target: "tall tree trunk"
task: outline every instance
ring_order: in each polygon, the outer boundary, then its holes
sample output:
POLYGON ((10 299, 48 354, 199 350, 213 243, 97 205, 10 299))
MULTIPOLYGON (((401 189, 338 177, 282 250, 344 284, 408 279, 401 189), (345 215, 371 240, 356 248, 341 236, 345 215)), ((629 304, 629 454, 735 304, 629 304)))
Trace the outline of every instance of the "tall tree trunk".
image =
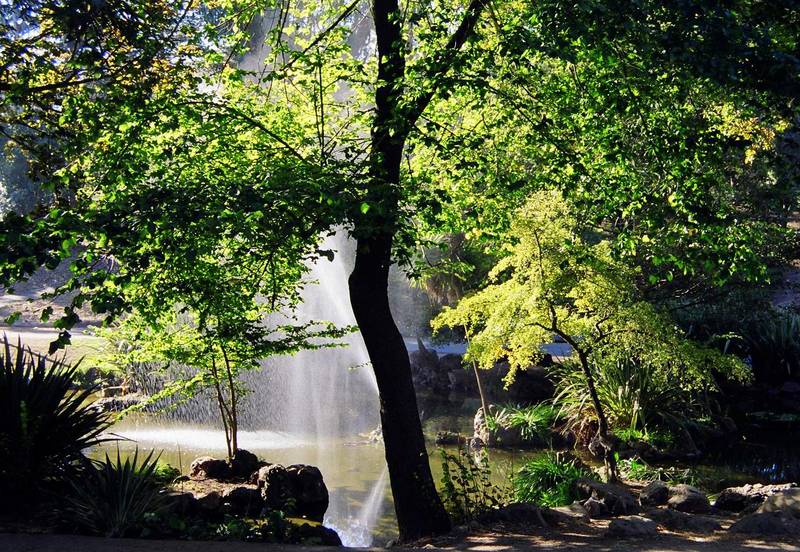
POLYGON ((375 112, 371 136, 368 183, 365 190, 366 208, 356 217, 353 232, 358 242, 354 269, 349 280, 350 297, 355 317, 364 339, 378 384, 384 442, 401 539, 405 541, 449 531, 450 521, 434 485, 419 417, 407 350, 390 312, 388 296, 388 280, 393 240, 398 227, 400 192, 400 168, 406 138, 436 91, 435 81, 449 70, 454 56, 472 34, 486 0, 471 0, 461 22, 442 50, 430 60, 432 85, 427 92, 412 98, 404 98, 406 45, 402 30, 404 15, 397 0, 372 0, 372 7, 378 57, 378 71, 375 95, 375 112))
POLYGON ((407 541, 449 531, 450 522, 434 484, 417 407, 407 350, 390 312, 388 297, 388 278, 392 236, 382 235, 359 240, 354 269, 349 279, 350 297, 356 319, 364 339, 376 377, 380 396, 380 411, 386 455, 401 541, 407 541))

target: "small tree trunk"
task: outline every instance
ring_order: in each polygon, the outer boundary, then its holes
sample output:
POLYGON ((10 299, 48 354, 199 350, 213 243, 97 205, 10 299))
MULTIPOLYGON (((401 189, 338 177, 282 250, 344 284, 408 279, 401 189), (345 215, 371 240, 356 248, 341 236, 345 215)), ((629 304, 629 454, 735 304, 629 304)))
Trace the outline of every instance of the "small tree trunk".
POLYGON ((607 476, 609 482, 614 482, 618 480, 618 474, 616 460, 616 452, 613 440, 610 435, 608 422, 601 402, 598 395, 588 359, 584 352, 578 351, 579 360, 587 381, 587 386, 598 420, 598 427, 597 438, 603 451, 604 460, 607 476))
MULTIPOLYGON (((484 416, 484 417, 488 422, 488 417, 489 413, 488 409, 485 395, 477 363, 473 361, 472 366, 474 373, 484 416)), ((470 340, 468 332, 466 326, 464 327, 466 340, 468 345, 470 340)))
POLYGON ((228 419, 228 414, 224 396, 220 383, 219 372, 217 368, 215 359, 212 357, 211 369, 217 398, 217 405, 220 413, 225 435, 228 462, 231 462, 233 457, 233 452, 231 444, 231 434, 228 419))
POLYGON ((231 438, 230 439, 230 448, 232 452, 231 460, 238 451, 238 400, 237 391, 235 385, 235 379, 231 368, 231 364, 224 345, 220 342, 220 347, 223 354, 229 391, 230 402, 229 411, 230 418, 229 422, 231 438))

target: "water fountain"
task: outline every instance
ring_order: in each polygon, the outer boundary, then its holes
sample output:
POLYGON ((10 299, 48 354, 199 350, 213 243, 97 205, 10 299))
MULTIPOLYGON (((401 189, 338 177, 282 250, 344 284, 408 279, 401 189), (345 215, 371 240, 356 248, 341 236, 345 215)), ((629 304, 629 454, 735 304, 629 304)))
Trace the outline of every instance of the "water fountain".
MULTIPOLYGON (((321 469, 330 491, 330 504, 325 520, 326 525, 336 529, 346 546, 368 546, 373 543, 373 529, 388 505, 388 474, 381 444, 367 443, 364 435, 379 425, 377 386, 360 333, 354 333, 344 338, 342 347, 303 351, 292 357, 281 356, 263 360, 261 370, 245 373, 242 379, 250 391, 242 406, 239 445, 270 462, 313 464, 321 469)), ((164 459, 183 468, 195 457, 204 454, 223 455, 225 445, 213 400, 209 396, 198 398, 156 417, 124 422, 115 427, 115 432, 144 448, 165 449, 164 459)), ((355 324, 347 293, 347 278, 352 267, 353 245, 343 230, 325 239, 320 248, 335 251, 332 262, 323 256, 311 266, 302 295, 303 302, 295 314, 300 321, 323 320, 347 327, 355 324)))

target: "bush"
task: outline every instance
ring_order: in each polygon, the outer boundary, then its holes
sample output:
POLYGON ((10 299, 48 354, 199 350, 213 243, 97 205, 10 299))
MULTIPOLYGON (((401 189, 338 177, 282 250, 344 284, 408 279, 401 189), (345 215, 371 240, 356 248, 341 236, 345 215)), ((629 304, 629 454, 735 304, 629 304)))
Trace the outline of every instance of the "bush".
POLYGON ((500 507, 509 502, 510 494, 509 490, 494 485, 491 481, 491 472, 486 459, 476 459, 464 450, 459 448, 458 454, 452 454, 440 448, 442 459, 441 497, 448 512, 455 523, 462 523, 470 521, 489 511, 500 507))
POLYGON ((663 429, 653 429, 645 430, 626 428, 622 428, 613 430, 613 434, 622 441, 629 443, 640 441, 647 443, 660 450, 669 450, 673 448, 675 444, 676 438, 671 432, 663 429))
POLYGON ((761 381, 773 382, 800 377, 800 316, 793 314, 777 314, 766 319, 755 321, 749 325, 742 333, 745 346, 751 357, 755 377, 761 381))
MULTIPOLYGON (((642 431, 643 435, 659 426, 681 426, 694 416, 699 416, 704 409, 701 403, 688 391, 684 389, 678 379, 670 379, 665 371, 650 364, 632 360, 611 362, 601 368, 594 366, 593 374, 598 395, 607 415, 610 426, 616 430, 642 431)), ((559 413, 566 419, 566 428, 575 429, 597 419, 588 390, 585 373, 576 367, 566 365, 555 370, 554 376, 557 382, 554 402, 560 409, 559 413)))
POLYGON ((693 471, 689 468, 680 468, 675 466, 665 467, 653 466, 637 458, 622 459, 618 463, 621 475, 626 479, 631 480, 647 482, 656 481, 663 481, 673 485, 682 484, 687 484, 696 486, 698 479, 693 471))
POLYGON ((0 508, 11 506, 18 508, 20 504, 33 504, 43 487, 67 474, 83 456, 81 451, 101 441, 100 436, 110 424, 110 418, 93 407, 91 399, 96 387, 92 386, 76 391, 71 389, 78 365, 70 366, 61 358, 52 358, 34 353, 19 342, 14 348, 4 337, 0 360, 0 494, 3 498, 0 508))
POLYGON ((147 456, 140 458, 138 448, 132 456, 122 460, 118 449, 116 456, 113 460, 106 454, 103 461, 88 463, 85 471, 71 480, 72 492, 68 499, 68 517, 80 527, 91 533, 111 537, 133 536, 143 526, 147 515, 158 511, 162 505, 161 485, 158 479, 158 457, 154 458, 152 450, 147 456))
POLYGON ((526 463, 513 477, 513 483, 515 498, 521 502, 530 502, 538 505, 551 507, 568 505, 578 499, 576 485, 576 481, 582 477, 587 477, 591 475, 589 471, 581 466, 574 460, 568 460, 563 455, 552 452, 526 463))
POLYGON ((498 425, 507 428, 514 428, 519 429, 521 437, 527 441, 538 441, 545 445, 549 442, 553 426, 557 419, 557 412, 553 404, 541 403, 530 406, 508 405, 499 406, 488 418, 487 425, 491 431, 498 425))

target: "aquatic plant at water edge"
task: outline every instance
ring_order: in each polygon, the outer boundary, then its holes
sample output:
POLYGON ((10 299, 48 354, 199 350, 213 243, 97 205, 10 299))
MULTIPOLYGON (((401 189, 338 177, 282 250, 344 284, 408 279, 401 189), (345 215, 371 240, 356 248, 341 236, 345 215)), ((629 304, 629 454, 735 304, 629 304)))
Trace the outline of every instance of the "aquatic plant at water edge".
POLYGON ((766 319, 754 321, 743 332, 743 340, 747 350, 751 356, 754 373, 759 380, 770 381, 780 381, 794 377, 800 377, 800 317, 796 314, 776 313, 766 319))
POLYGON ((482 514, 506 504, 510 501, 510 490, 494 484, 491 480, 491 472, 487 458, 474 456, 460 447, 456 454, 450 453, 443 449, 439 449, 442 460, 442 476, 440 480, 440 491, 443 502, 452 520, 458 523, 464 523, 475 519, 482 514))
POLYGON ((78 365, 69 365, 63 357, 57 358, 36 354, 19 342, 13 346, 4 336, 0 353, 0 496, 4 496, 1 507, 29 504, 43 486, 65 475, 82 456, 81 451, 101 441, 100 436, 110 423, 109 417, 92 406, 92 396, 97 387, 91 386, 78 390, 72 389, 78 365), (26 498, 18 503, 13 497, 26 498))
POLYGON ((663 481, 672 484, 682 484, 697 485, 698 478, 691 468, 682 468, 678 466, 654 466, 638 458, 628 458, 619 461, 620 471, 624 478, 630 480, 650 482, 651 481, 663 481))
POLYGON ((162 487, 158 479, 158 456, 154 456, 154 451, 149 452, 146 456, 140 457, 138 447, 132 456, 122 459, 118 449, 113 460, 107 453, 102 461, 88 462, 85 471, 71 479, 71 492, 67 499, 68 507, 67 516, 81 528, 95 534, 111 537, 131 536, 132 532, 142 527, 146 514, 158 511, 164 505, 161 493, 162 487))
POLYGON ((583 477, 588 477, 592 474, 572 459, 568 459, 561 454, 551 452, 528 462, 512 477, 515 499, 521 502, 530 502, 538 505, 551 507, 568 505, 578 498, 576 486, 576 481, 583 477))
POLYGON ((527 441, 532 441, 536 440, 544 444, 548 442, 554 424, 558 417, 558 412, 551 403, 541 403, 534 405, 524 406, 511 404, 501 405, 491 410, 487 420, 487 425, 490 430, 494 430, 498 425, 507 428, 514 428, 519 430, 522 438, 527 441))
MULTIPOLYGON (((617 429, 630 431, 641 430, 646 434, 649 430, 656 430, 657 426, 683 426, 686 421, 705 412, 704 404, 697 397, 700 391, 696 381, 688 381, 683 385, 680 366, 676 364, 673 369, 633 359, 616 359, 611 361, 592 364, 591 369, 598 397, 606 412, 610 426, 617 429)), ((556 384, 555 404, 566 421, 566 428, 573 429, 596 419, 586 382, 586 374, 575 366, 568 363, 552 371, 556 384)))

